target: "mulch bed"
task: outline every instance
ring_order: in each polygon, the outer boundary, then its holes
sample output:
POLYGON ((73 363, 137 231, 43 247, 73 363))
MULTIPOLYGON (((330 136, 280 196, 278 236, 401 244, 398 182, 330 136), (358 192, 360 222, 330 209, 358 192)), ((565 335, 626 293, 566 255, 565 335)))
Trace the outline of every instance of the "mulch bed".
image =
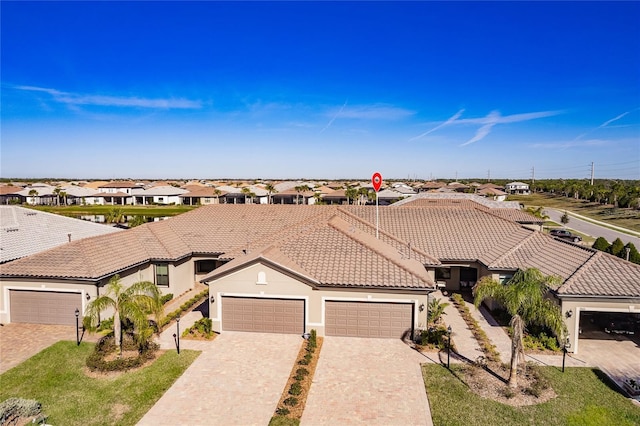
POLYGON ((293 367, 290 375, 278 404, 277 407, 284 407, 288 409, 290 413, 283 417, 295 419, 301 419, 303 413, 310 388, 312 383, 323 341, 323 337, 316 337, 317 345, 309 365, 300 365, 298 361, 302 360, 307 353, 306 347, 309 341, 305 341, 302 345, 293 367), (291 396, 288 391, 295 381, 296 371, 300 368, 305 368, 310 372, 300 382, 302 389, 302 393, 294 398, 298 398, 298 404, 292 407, 284 404, 283 401, 291 396))

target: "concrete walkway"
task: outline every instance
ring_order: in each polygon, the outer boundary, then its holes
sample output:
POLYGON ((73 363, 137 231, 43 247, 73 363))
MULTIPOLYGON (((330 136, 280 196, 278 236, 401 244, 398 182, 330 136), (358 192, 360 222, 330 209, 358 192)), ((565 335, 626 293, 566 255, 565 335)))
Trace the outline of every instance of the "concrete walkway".
POLYGON ((325 337, 316 371, 301 421, 301 425, 339 425, 358 424, 381 425, 433 425, 426 393, 420 363, 425 362, 423 357, 400 340, 334 337, 325 337))
POLYGON ((211 342, 197 342, 185 340, 185 346, 198 346, 203 352, 185 372, 137 424, 145 425, 267 425, 273 415, 302 343, 302 338, 296 335, 224 332, 211 342))
MULTIPOLYGON (((451 327, 452 331, 452 340, 455 347, 455 352, 463 359, 470 361, 474 361, 479 357, 484 355, 471 331, 453 303, 448 296, 444 296, 441 291, 434 293, 434 297, 442 303, 450 303, 445 309, 442 318, 446 325, 451 327)), ((453 363, 462 361, 459 357, 455 356, 450 360, 453 363)))

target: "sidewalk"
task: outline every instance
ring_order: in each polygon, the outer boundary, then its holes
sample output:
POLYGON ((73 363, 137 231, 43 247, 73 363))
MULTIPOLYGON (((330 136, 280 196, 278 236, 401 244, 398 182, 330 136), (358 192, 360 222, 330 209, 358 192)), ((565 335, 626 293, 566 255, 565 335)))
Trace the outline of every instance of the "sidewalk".
MULTIPOLYGON (((439 300, 450 304, 445 310, 444 322, 451 326, 453 339, 458 354, 474 362, 480 356, 484 355, 475 338, 467 326, 465 321, 448 296, 444 295, 439 291, 433 294, 439 300)), ((471 303, 465 301, 466 305, 474 318, 500 353, 502 363, 510 363, 511 357, 511 339, 504 329, 499 325, 483 305, 478 309, 471 303)), ((563 354, 554 355, 528 354, 525 350, 525 360, 542 365, 562 367, 563 354)), ((580 367, 591 366, 585 361, 574 357, 568 353, 565 359, 565 367, 580 367)))

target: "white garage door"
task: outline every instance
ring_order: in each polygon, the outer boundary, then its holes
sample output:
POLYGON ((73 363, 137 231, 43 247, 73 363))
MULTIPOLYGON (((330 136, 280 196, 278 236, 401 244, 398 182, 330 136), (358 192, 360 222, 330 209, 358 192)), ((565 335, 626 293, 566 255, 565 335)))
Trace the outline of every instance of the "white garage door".
POLYGON ((402 338, 405 332, 412 329, 413 319, 413 304, 407 303, 350 302, 336 301, 326 301, 325 323, 325 335, 333 336, 388 338, 402 338))
POLYGON ((278 299, 231 297, 222 297, 222 324, 223 330, 232 331, 263 332, 291 334, 302 334, 304 330, 304 300, 278 299))
POLYGON ((26 290, 9 290, 10 306, 10 321, 16 323, 56 324, 65 325, 75 325, 75 309, 82 311, 82 303, 81 294, 77 293, 44 291, 26 290))

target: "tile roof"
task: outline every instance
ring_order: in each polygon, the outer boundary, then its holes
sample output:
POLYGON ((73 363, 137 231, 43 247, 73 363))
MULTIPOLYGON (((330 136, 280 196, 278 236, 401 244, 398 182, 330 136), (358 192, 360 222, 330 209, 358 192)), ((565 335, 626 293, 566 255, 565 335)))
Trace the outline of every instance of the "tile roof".
POLYGON ((100 185, 98 188, 127 188, 142 187, 142 185, 136 183, 131 181, 113 181, 115 182, 111 182, 100 185))
POLYGON ((558 289, 559 296, 603 296, 640 298, 640 265, 632 263, 606 253, 598 251, 568 279, 558 289))
POLYGON ((0 187, 0 195, 16 194, 23 189, 20 187, 9 185, 3 185, 1 186, 0 187))
POLYGON ((69 237, 73 241, 97 235, 121 233, 117 228, 44 212, 16 206, 0 206, 0 263, 6 262, 27 256, 59 246, 69 244, 69 237))
POLYGON ((422 263, 416 259, 411 259, 391 246, 369 234, 358 229, 336 214, 311 226, 305 224, 299 231, 262 249, 237 258, 205 277, 205 282, 222 276, 244 265, 263 259, 303 276, 319 285, 377 288, 430 288, 434 285, 422 263))
POLYGON ((416 205, 424 205, 430 202, 422 200, 444 200, 448 199, 455 200, 470 200, 489 208, 501 208, 520 209, 520 203, 513 201, 497 201, 473 194, 446 192, 448 193, 430 192, 421 192, 423 193, 416 194, 394 204, 394 206, 401 206, 409 204, 416 205))
MULTIPOLYGON (((154 260, 177 260, 193 254, 205 254, 234 260, 218 270, 222 272, 251 258, 256 261, 260 257, 324 285, 391 286, 419 287, 431 284, 422 274, 423 265, 437 265, 441 262, 478 261, 493 270, 510 270, 537 266, 543 273, 558 275, 567 281, 557 290, 559 294, 606 295, 636 297, 640 294, 640 266, 582 247, 554 239, 501 217, 499 210, 476 205, 468 200, 447 204, 437 201, 433 207, 380 207, 380 240, 375 238, 375 206, 237 205, 230 204, 203 206, 165 221, 146 224, 126 231, 74 241, 53 249, 1 265, 0 275, 19 277, 55 277, 96 280, 135 265, 154 260)), ((103 226, 85 222, 81 223, 93 226, 103 226)))

